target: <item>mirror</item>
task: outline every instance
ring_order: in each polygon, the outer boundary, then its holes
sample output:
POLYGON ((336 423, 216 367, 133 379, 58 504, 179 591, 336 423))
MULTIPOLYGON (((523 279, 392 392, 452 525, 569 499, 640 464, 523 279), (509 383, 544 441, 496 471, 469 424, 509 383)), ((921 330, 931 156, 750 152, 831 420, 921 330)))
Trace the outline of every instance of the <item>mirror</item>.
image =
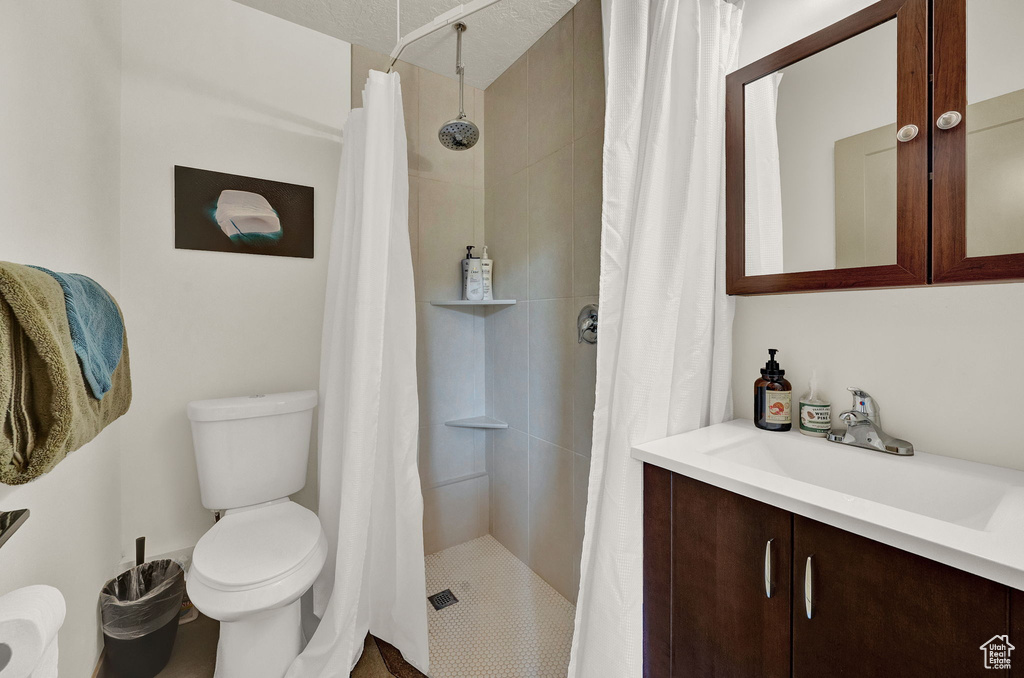
POLYGON ((744 271, 747 276, 897 264, 897 19, 892 19, 743 86, 744 131, 745 249, 744 271))
POLYGON ((10 511, 0 511, 0 546, 1 548, 27 520, 30 514, 29 509, 21 509, 10 511))
POLYGON ((964 123, 967 127, 966 249, 968 257, 1024 253, 1024 67, 1024 43, 1020 35, 1020 27, 1024 25, 1024 3, 1019 0, 971 0, 967 5, 967 108, 964 123))

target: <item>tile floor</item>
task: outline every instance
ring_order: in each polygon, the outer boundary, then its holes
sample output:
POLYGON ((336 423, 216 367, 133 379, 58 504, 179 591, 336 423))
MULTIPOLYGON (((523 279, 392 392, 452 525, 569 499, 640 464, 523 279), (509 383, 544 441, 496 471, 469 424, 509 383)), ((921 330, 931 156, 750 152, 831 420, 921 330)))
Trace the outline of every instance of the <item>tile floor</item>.
MULTIPOLYGON (((201 615, 195 621, 180 627, 171 658, 167 666, 158 674, 157 678, 212 678, 214 674, 217 641, 219 637, 219 627, 217 622, 201 615)), ((393 678, 372 638, 367 636, 364 647, 364 651, 350 678, 393 678)), ((112 673, 100 666, 95 678, 115 678, 112 673)))
MULTIPOLYGON (((428 608, 431 678, 564 678, 567 671, 574 619, 575 607, 492 537, 488 535, 426 556, 426 570, 428 594, 450 589, 460 602, 439 611, 428 608)), ((180 627, 171 660, 157 678, 213 678, 219 626, 215 622, 201 615, 196 621, 180 627)), ((368 636, 363 655, 350 678, 392 678, 376 644, 368 636)), ((100 667, 97 678, 113 678, 100 667)))
POLYGON ((460 602, 437 611, 428 608, 431 672, 432 678, 562 678, 566 677, 576 608, 489 534, 428 556, 426 560, 427 589, 430 595, 449 588, 460 602))

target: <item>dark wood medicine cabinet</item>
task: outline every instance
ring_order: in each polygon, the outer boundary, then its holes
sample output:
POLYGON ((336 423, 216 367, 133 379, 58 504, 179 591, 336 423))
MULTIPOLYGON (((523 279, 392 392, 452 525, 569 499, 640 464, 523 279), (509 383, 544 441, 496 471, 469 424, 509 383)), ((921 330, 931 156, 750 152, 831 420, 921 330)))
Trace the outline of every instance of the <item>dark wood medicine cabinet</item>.
POLYGON ((742 295, 1024 280, 1024 77, 1023 60, 1024 3, 970 3, 966 0, 883 0, 726 76, 727 293, 742 295))

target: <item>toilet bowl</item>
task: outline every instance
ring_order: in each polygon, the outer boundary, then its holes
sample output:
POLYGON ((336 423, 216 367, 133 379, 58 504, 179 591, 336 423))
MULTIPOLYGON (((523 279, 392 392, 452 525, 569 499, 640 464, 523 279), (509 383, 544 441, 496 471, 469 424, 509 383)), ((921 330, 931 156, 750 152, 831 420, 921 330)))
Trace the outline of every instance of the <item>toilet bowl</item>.
POLYGON ((282 676, 302 648, 300 598, 312 585, 326 560, 327 542, 316 514, 285 499, 258 506, 230 511, 200 540, 195 549, 187 589, 193 604, 206 615, 221 622, 216 676, 227 678, 239 676, 282 676))
POLYGON ((215 678, 281 678, 303 647, 299 598, 311 587, 326 561, 328 543, 315 513, 287 499, 304 485, 315 396, 315 391, 300 392, 192 402, 187 408, 192 427, 203 506, 225 510, 223 517, 201 538, 194 549, 187 585, 188 596, 199 611, 220 622, 215 678))

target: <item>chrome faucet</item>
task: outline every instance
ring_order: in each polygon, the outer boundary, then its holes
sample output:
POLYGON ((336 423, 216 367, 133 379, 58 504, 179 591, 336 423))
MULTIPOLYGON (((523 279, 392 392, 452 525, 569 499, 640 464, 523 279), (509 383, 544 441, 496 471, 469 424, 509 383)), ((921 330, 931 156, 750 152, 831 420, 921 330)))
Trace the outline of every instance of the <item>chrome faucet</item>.
POLYGON ((895 438, 884 431, 881 426, 879 408, 873 398, 863 390, 852 387, 848 389, 853 393, 853 405, 851 409, 841 413, 838 418, 848 426, 845 433, 828 432, 827 439, 834 442, 871 449, 902 456, 910 456, 914 454, 913 445, 905 440, 895 438))

